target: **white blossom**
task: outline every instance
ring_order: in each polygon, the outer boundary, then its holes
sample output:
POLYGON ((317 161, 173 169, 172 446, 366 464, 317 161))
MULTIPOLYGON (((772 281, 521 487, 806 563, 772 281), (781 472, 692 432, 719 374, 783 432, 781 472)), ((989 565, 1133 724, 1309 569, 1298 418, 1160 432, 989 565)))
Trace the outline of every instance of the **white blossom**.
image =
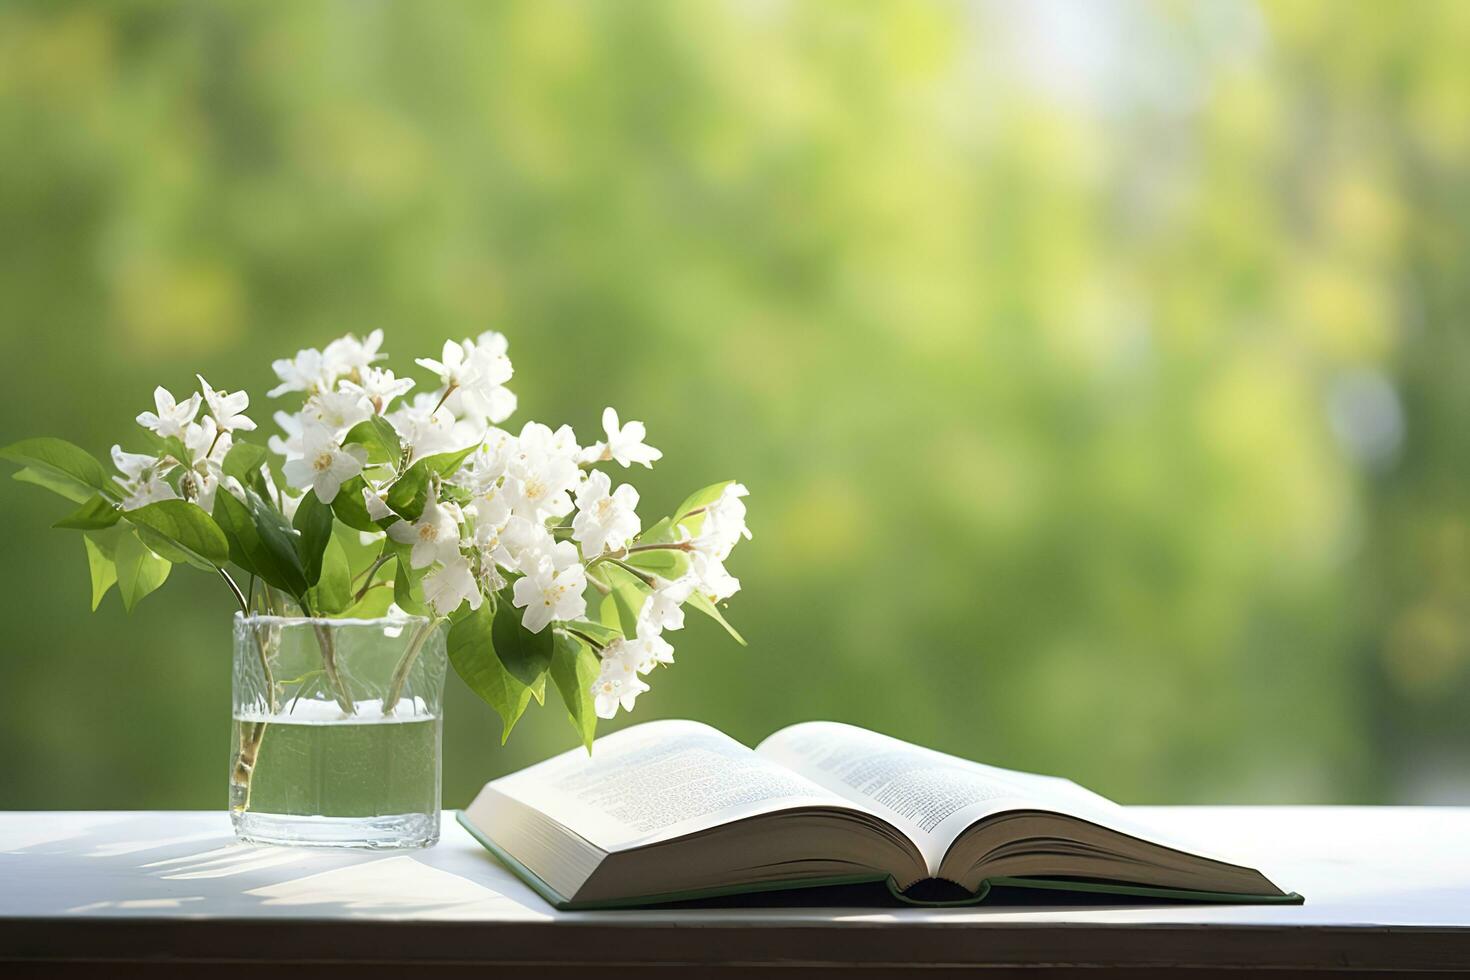
POLYGON ((133 510, 158 501, 178 498, 177 492, 163 477, 165 470, 171 465, 151 455, 124 452, 120 446, 115 445, 112 450, 113 463, 123 475, 114 479, 124 492, 124 498, 120 505, 123 510, 133 510))
POLYGON ((309 397, 305 404, 302 415, 320 424, 339 437, 345 434, 350 428, 373 414, 373 407, 370 401, 360 393, 348 390, 318 392, 309 397))
POLYGON ((303 451, 302 439, 304 424, 302 415, 276 411, 272 417, 285 436, 271 435, 267 441, 268 448, 273 452, 284 457, 300 455, 303 451))
POLYGON ((654 462, 662 457, 661 451, 645 444, 646 428, 641 421, 631 421, 620 425, 619 415, 613 407, 606 407, 601 420, 607 441, 598 443, 582 454, 582 462, 595 462, 601 460, 613 460, 625 467, 637 463, 650 468, 654 462))
POLYGON ((341 390, 353 392, 367 398, 372 405, 375 413, 382 414, 389 403, 394 399, 404 395, 414 387, 415 381, 410 378, 396 378, 392 370, 384 368, 367 367, 362 369, 358 381, 344 380, 338 385, 341 390))
POLYGON ((697 583, 698 590, 713 602, 723 601, 738 592, 741 586, 739 580, 728 573, 720 559, 700 551, 689 552, 691 574, 697 583))
POLYGON ((460 513, 453 503, 440 503, 431 495, 426 502, 419 521, 400 520, 387 528, 389 537, 398 543, 411 545, 410 564, 415 568, 422 568, 437 562, 449 563, 459 556, 460 537, 459 526, 460 513))
POLYGON ((475 494, 489 494, 497 489, 511 459, 518 454, 518 442, 516 438, 503 430, 490 426, 485 433, 481 445, 464 461, 457 476, 457 482, 475 494))
POLYGON ((354 335, 348 334, 333 341, 324 348, 322 356, 323 366, 329 385, 346 376, 359 376, 371 363, 383 356, 378 352, 383 340, 382 329, 375 329, 364 340, 360 340, 354 335))
POLYGON ((499 422, 512 414, 516 406, 515 397, 502 386, 514 375, 511 361, 505 356, 503 344, 489 343, 482 345, 474 341, 465 340, 461 342, 445 341, 440 359, 418 358, 415 363, 435 373, 446 390, 446 402, 453 410, 499 422))
POLYGON ((586 612, 584 593, 586 586, 585 569, 577 560, 575 547, 568 542, 558 542, 551 550, 551 555, 544 558, 523 577, 516 581, 513 590, 513 605, 524 610, 522 622, 525 628, 534 633, 540 632, 553 620, 563 621, 581 618, 586 612))
POLYGON ((340 446, 332 432, 317 424, 311 424, 304 427, 302 438, 302 456, 287 460, 283 466, 283 472, 289 485, 299 489, 312 488, 323 503, 332 503, 342 484, 360 473, 366 461, 366 450, 360 445, 340 446))
POLYGON ((627 649, 627 655, 631 657, 638 673, 646 675, 660 664, 672 664, 674 660, 674 648, 658 633, 645 633, 640 630, 634 638, 624 641, 627 649))
POLYGON ((415 363, 438 375, 441 384, 446 388, 460 388, 473 379, 475 367, 466 349, 468 345, 449 340, 443 343, 441 359, 423 358, 416 358, 415 363))
POLYGON ((657 635, 664 630, 678 630, 683 628, 685 621, 683 604, 689 597, 698 583, 695 579, 687 576, 674 581, 660 580, 652 592, 648 595, 639 611, 637 628, 639 635, 657 635))
POLYGON ((636 509, 640 496, 634 487, 624 484, 610 492, 611 481, 602 471, 592 471, 576 491, 577 513, 573 520, 573 538, 582 543, 584 555, 590 558, 608 551, 616 551, 624 547, 642 528, 636 509))
POLYGON ((370 519, 374 521, 379 521, 390 517, 393 513, 387 504, 383 495, 370 486, 366 486, 361 490, 366 510, 370 519))
POLYGON ((748 490, 742 484, 732 483, 725 487, 720 497, 706 507, 700 533, 691 543, 692 547, 721 561, 727 558, 734 546, 741 538, 750 539, 751 533, 746 525, 746 506, 742 498, 748 495, 748 490))
POLYGON ((411 401, 385 416, 394 427, 402 442, 412 449, 409 463, 421 458, 449 450, 455 439, 455 419, 452 413, 438 404, 439 397, 431 393, 419 393, 411 401))
POLYGON ((615 640, 602 650, 599 675, 592 685, 590 691, 594 698, 594 710, 599 718, 608 719, 614 718, 619 707, 632 712, 638 695, 649 690, 649 686, 638 675, 639 655, 623 640, 615 640))
POLYGON ((502 566, 512 571, 525 571, 536 568, 543 560, 550 561, 555 543, 552 535, 543 524, 513 514, 500 531, 498 541, 503 551, 501 559, 497 559, 502 566))
POLYGON ((544 459, 559 458, 574 463, 578 461, 581 451, 577 443, 575 433, 570 426, 564 424, 554 431, 543 423, 529 421, 524 424, 516 441, 517 452, 511 461, 537 458, 544 459))
POLYGON ((187 468, 180 481, 184 498, 195 502, 208 511, 212 511, 215 491, 222 475, 222 465, 232 446, 231 433, 219 431, 213 418, 206 415, 200 422, 187 424, 183 432, 183 440, 189 459, 181 461, 187 468))
POLYGON ((267 392, 267 397, 275 398, 290 392, 309 392, 326 388, 331 384, 325 373, 322 353, 316 349, 307 348, 298 351, 294 358, 278 359, 272 362, 272 368, 281 383, 267 392))
POLYGON ((158 386, 154 393, 156 412, 142 412, 136 418, 137 423, 163 437, 182 436, 184 427, 193 421, 201 405, 201 397, 197 392, 182 402, 177 402, 172 394, 162 386, 158 386))
POLYGON ((425 600, 439 616, 448 616, 467 599, 472 609, 477 609, 482 601, 482 595, 470 564, 464 556, 456 554, 453 558, 427 573, 423 578, 422 585, 425 600))
POLYGON ((517 515, 539 522, 551 517, 562 517, 569 513, 573 506, 569 490, 577 484, 581 474, 575 463, 561 455, 523 454, 512 460, 508 467, 505 488, 506 499, 517 515))
POLYGON ((214 390, 201 375, 196 375, 201 385, 205 401, 211 414, 222 431, 250 431, 256 428, 256 424, 242 413, 249 405, 249 395, 242 391, 232 393, 222 390, 214 390))

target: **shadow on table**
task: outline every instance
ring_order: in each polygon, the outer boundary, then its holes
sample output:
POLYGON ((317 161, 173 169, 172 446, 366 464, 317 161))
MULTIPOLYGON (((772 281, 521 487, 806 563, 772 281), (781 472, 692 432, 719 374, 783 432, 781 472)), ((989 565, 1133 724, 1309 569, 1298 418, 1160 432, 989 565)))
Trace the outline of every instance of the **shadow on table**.
POLYGON ((33 891, 27 898, 37 914, 132 915, 175 912, 192 915, 459 919, 545 919, 551 911, 503 870, 481 882, 444 867, 456 863, 456 853, 441 849, 373 854, 360 851, 256 846, 235 841, 223 814, 172 814, 163 829, 157 814, 57 814, 42 830, 0 839, 0 866, 23 872, 33 891))

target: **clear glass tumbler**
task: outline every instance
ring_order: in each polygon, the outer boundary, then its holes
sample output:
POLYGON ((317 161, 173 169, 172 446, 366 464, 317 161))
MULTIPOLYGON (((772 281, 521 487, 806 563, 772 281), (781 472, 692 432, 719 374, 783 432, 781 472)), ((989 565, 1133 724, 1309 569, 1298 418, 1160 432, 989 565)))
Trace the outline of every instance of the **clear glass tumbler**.
POLYGON ((442 697, 447 660, 443 630, 424 617, 403 617, 367 620, 235 615, 234 627, 232 758, 230 768, 230 811, 237 838, 256 843, 340 847, 394 848, 431 846, 439 839, 440 816, 442 697))

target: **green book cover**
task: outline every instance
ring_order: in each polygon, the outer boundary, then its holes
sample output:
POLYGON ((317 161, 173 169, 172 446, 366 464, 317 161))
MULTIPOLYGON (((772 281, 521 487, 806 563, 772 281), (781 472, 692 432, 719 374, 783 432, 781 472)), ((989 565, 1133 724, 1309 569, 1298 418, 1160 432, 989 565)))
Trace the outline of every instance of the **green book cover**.
POLYGON ((467 819, 463 810, 458 810, 455 818, 470 834, 551 905, 560 910, 579 910, 633 908, 763 892, 788 891, 852 884, 883 883, 894 900, 904 904, 927 907, 949 907, 975 905, 985 901, 997 886, 1057 893, 1059 903, 1065 901, 1065 894, 1114 895, 1121 897, 1222 904, 1303 904, 1304 897, 1294 892, 1284 895, 1247 895, 1138 886, 1098 881, 1003 877, 985 880, 974 894, 961 898, 935 901, 912 897, 898 888, 892 877, 880 874, 811 879, 798 882, 778 881, 584 903, 578 903, 557 892, 536 874, 501 848, 467 819))

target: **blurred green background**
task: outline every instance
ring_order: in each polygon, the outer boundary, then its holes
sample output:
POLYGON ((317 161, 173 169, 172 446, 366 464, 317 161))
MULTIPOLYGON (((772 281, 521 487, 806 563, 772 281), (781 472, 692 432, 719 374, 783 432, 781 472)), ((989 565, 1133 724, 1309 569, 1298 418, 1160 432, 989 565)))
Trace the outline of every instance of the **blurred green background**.
MULTIPOLYGON (((199 369, 217 385, 251 390, 263 421, 271 358, 382 326, 393 368, 490 327, 509 335, 523 419, 571 423, 591 442, 604 404, 646 422, 666 461, 634 476, 650 521, 696 486, 734 476, 748 484, 753 539, 730 562, 746 587, 729 608, 750 649, 695 621, 633 718, 698 717, 750 742, 804 718, 842 719, 994 763, 1066 774, 1122 801, 1470 801, 1470 248, 1470 4, 1206 3, 535 3, 0 3, 0 440, 56 434, 104 455, 161 383, 181 393, 199 369)), ((229 723, 229 594, 186 568, 128 618, 113 594, 91 615, 81 539, 49 528, 66 502, 5 479, 0 807, 224 807, 229 723)), ((463 805, 484 780, 576 743, 560 709, 532 711, 502 749, 495 715, 452 678, 446 726, 445 805, 463 805)))

